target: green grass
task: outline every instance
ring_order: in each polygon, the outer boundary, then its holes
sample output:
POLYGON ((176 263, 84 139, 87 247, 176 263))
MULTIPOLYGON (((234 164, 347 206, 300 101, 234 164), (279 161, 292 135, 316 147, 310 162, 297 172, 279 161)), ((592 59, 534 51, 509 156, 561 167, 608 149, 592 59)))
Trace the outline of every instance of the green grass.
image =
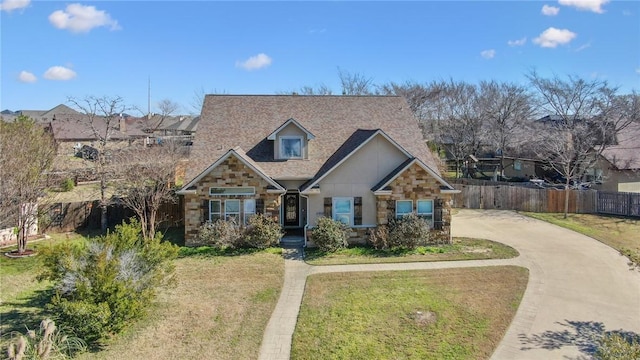
MULTIPOLYGON (((182 257, 176 260, 175 288, 160 289, 157 301, 152 304, 147 317, 129 327, 125 332, 113 338, 102 351, 83 354, 80 359, 168 359, 207 358, 212 359, 247 358, 257 358, 262 334, 279 296, 283 281, 284 267, 281 248, 220 254, 210 249, 196 248, 190 252, 182 248, 182 257)), ((8 332, 15 331, 25 332, 25 326, 33 330, 46 315, 44 308, 51 295, 51 283, 36 281, 42 265, 38 256, 17 259, 13 259, 0 255, 0 349, 6 343, 8 332)), ((76 234, 54 234, 52 239, 29 243, 27 247, 36 249, 64 241, 84 241, 86 237, 76 234)), ((4 248, 3 253, 14 248, 4 248)))
POLYGON ((291 359, 487 359, 492 354, 514 316, 527 284, 528 272, 525 268, 507 266, 503 267, 418 271, 345 273, 313 275, 308 279, 293 340, 291 359), (425 314, 436 315, 428 319, 422 318, 425 314))
MULTIPOLYGON (((51 284, 47 281, 39 282, 35 279, 40 272, 41 263, 38 255, 24 258, 10 258, 0 254, 0 336, 13 331, 24 331, 26 325, 31 329, 36 328, 46 315, 43 309, 50 295, 51 284)), ((83 236, 76 234, 69 235, 63 234, 55 234, 51 239, 45 240, 28 242, 28 248, 37 250, 47 246, 67 241, 78 242, 86 240, 83 236)), ((2 254, 16 249, 16 246, 1 249, 2 254)))
POLYGON ((537 213, 523 212, 524 215, 551 223, 577 232, 593 238, 619 251, 630 259, 631 262, 640 265, 640 220, 636 219, 624 218, 612 216, 602 216, 590 214, 571 214, 565 219, 563 214, 559 213, 537 213))
POLYGON ((412 250, 403 249, 379 250, 369 247, 359 246, 343 249, 333 253, 323 252, 317 249, 310 248, 305 250, 305 260, 308 264, 317 265, 354 264, 379 263, 408 262, 443 261, 512 258, 519 255, 516 250, 503 244, 484 239, 454 238, 452 244, 427 246, 422 246, 412 250))
POLYGON ((284 277, 284 261, 282 256, 262 251, 234 256, 190 256, 176 260, 176 287, 161 290, 148 316, 116 337, 100 352, 82 354, 78 360, 116 359, 257 359, 263 333, 279 297, 284 277))

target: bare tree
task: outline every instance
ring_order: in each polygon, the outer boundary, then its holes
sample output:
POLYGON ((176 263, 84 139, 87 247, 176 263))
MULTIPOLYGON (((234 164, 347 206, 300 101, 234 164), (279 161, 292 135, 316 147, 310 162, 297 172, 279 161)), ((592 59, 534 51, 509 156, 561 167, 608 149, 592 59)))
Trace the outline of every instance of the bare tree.
POLYGON ((70 98, 67 101, 78 110, 83 113, 82 117, 78 119, 78 126, 86 127, 95 140, 96 147, 98 151, 92 163, 100 184, 101 229, 105 232, 108 226, 107 209, 111 199, 107 197, 107 191, 110 181, 116 177, 116 173, 111 163, 115 153, 118 149, 113 143, 128 140, 125 129, 121 127, 123 124, 122 114, 132 108, 125 105, 122 98, 105 96, 101 97, 89 96, 82 99, 70 98))
POLYGON ((315 87, 309 86, 304 86, 297 90, 277 92, 275 94, 286 95, 332 95, 333 91, 325 84, 320 84, 315 87))
POLYGON ((373 79, 365 76, 359 73, 351 73, 342 69, 338 68, 338 73, 342 89, 342 95, 370 95, 374 92, 372 91, 373 85, 373 79))
POLYGON ((176 143, 169 141, 160 146, 148 147, 132 147, 120 153, 119 162, 120 171, 122 175, 121 180, 117 184, 117 192, 123 205, 134 211, 141 223, 143 236, 150 239, 155 237, 158 212, 161 204, 177 200, 174 193, 176 180, 176 169, 186 154, 183 147, 176 143))
POLYGON ((456 177, 458 176, 464 159, 469 155, 477 155, 481 147, 483 125, 480 106, 479 92, 477 86, 463 82, 456 82, 452 81, 443 84, 442 103, 438 111, 442 117, 439 121, 439 141, 450 154, 456 162, 456 177))
POLYGON ((157 105, 159 112, 146 114, 143 121, 143 127, 145 132, 152 133, 156 132, 160 128, 180 109, 180 105, 177 103, 169 99, 162 99, 157 105))
POLYGON ((205 91, 204 87, 200 87, 199 89, 194 90, 193 95, 189 104, 191 109, 191 115, 195 116, 200 115, 203 105, 206 94, 224 94, 228 93, 224 90, 219 90, 215 89, 208 91, 210 92, 205 91))
POLYGON ((421 84, 410 81, 400 84, 392 82, 378 86, 376 91, 380 94, 401 96, 404 97, 415 116, 418 120, 424 136, 426 140, 437 142, 436 139, 439 139, 439 122, 443 117, 443 113, 447 83, 435 81, 427 84, 421 84))
POLYGON ((26 249, 29 229, 36 225, 38 220, 38 200, 43 194, 44 188, 43 173, 52 166, 56 151, 53 139, 41 126, 36 125, 34 121, 25 116, 19 116, 14 123, 0 122, 0 225, 14 225, 17 230, 17 239, 18 251, 21 255, 26 249))
POLYGON ((509 83, 500 83, 493 81, 482 81, 479 86, 480 94, 480 106, 482 119, 485 126, 487 143, 492 144, 500 156, 499 176, 504 176, 504 153, 515 153, 518 147, 524 143, 526 132, 526 125, 533 115, 532 98, 525 86, 509 83))
MULTIPOLYGON (((551 114, 538 122, 540 138, 535 149, 538 156, 563 177, 565 182, 565 190, 569 190, 573 185, 577 186, 588 170, 593 167, 605 148, 616 143, 616 134, 634 121, 638 114, 637 99, 620 97, 616 94, 617 89, 609 86, 606 81, 596 80, 589 81, 573 76, 568 76, 566 80, 555 76, 551 78, 544 78, 532 71, 528 77, 537 93, 539 109, 551 114)), ((568 214, 569 192, 565 192, 564 217, 568 214)))

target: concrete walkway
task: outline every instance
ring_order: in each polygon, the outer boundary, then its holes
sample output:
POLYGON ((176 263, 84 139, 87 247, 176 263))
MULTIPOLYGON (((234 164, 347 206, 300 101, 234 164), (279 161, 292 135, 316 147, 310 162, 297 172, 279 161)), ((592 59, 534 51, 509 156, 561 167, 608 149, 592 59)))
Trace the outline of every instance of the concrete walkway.
POLYGON ((292 339, 307 276, 311 274, 334 272, 378 271, 435 269, 485 266, 516 265, 528 268, 530 273, 527 289, 514 319, 491 359, 585 359, 593 349, 594 337, 604 331, 620 330, 640 333, 640 273, 630 271, 624 258, 614 250, 590 238, 556 226, 507 211, 485 211, 463 210, 453 218, 453 235, 491 239, 515 247, 522 255, 515 259, 420 263, 314 266, 302 262, 302 249, 285 249, 285 280, 280 298, 265 331, 260 351, 260 360, 289 359, 292 339))

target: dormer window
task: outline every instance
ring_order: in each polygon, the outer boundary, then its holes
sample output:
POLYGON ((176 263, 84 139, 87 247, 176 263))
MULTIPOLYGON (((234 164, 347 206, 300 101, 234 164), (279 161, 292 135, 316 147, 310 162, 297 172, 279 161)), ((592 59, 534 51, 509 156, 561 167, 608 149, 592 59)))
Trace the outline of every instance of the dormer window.
POLYGON ((280 159, 299 159, 303 158, 303 138, 299 136, 279 136, 280 144, 279 148, 280 150, 280 159))
POLYGON ((315 136, 294 119, 290 118, 266 137, 270 140, 274 141, 274 158, 283 160, 294 159, 308 159, 309 155, 309 141, 315 138, 315 136))

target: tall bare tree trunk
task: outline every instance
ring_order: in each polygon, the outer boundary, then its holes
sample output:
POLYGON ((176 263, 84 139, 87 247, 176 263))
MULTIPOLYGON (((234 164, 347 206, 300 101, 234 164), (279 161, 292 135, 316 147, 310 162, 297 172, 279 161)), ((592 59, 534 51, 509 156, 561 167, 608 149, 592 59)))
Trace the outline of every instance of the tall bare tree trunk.
POLYGON ((565 190, 564 209, 564 218, 566 219, 568 216, 569 203, 569 199, 570 187, 569 189, 570 184, 570 180, 567 176, 567 178, 565 186, 565 190))

